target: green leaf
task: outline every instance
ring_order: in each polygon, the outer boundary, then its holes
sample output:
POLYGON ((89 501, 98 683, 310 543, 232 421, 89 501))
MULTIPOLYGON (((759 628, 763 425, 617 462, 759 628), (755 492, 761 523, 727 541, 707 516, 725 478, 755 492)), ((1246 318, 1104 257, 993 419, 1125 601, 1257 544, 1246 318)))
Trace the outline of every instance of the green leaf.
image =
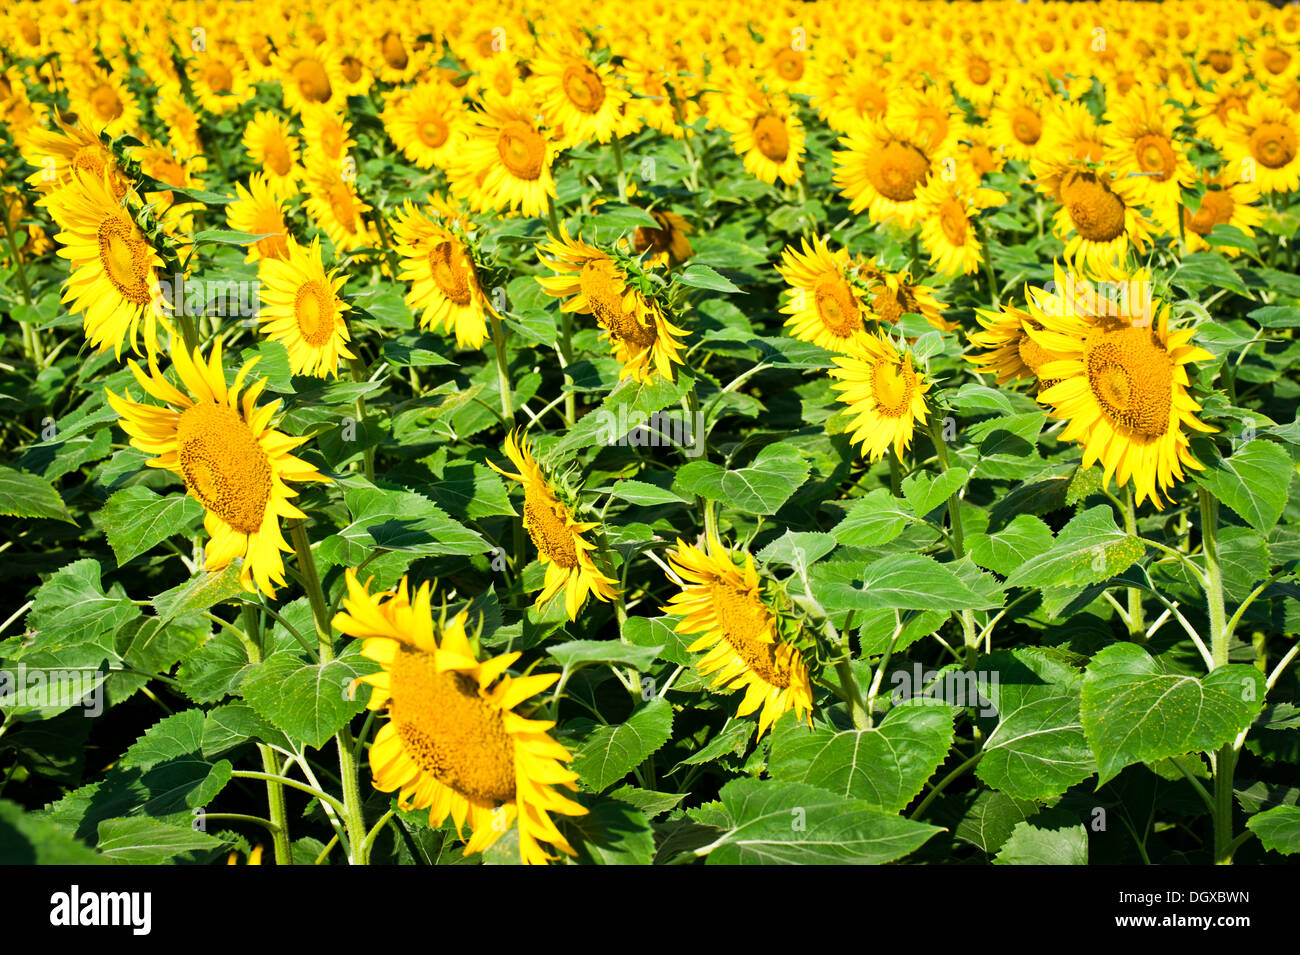
POLYGON ((134 767, 148 769, 160 762, 200 752, 205 715, 200 709, 188 709, 163 719, 151 727, 129 748, 120 760, 120 765, 126 768, 134 767))
POLYGON ((1018 799, 1002 792, 985 790, 980 792, 955 829, 954 836, 979 848, 987 855, 993 856, 1005 843, 1018 824, 1034 816, 1039 811, 1037 806, 1032 800, 1018 799))
POLYGON ((844 579, 845 562, 835 561, 815 565, 811 574, 814 594, 827 610, 926 609, 957 610, 990 608, 1001 604, 1000 596, 974 590, 946 564, 940 564, 931 557, 914 554, 889 555, 869 563, 851 579, 844 579))
POLYGON ((763 548, 759 553, 759 559, 768 564, 781 563, 799 569, 806 569, 837 546, 837 541, 831 534, 822 532, 796 532, 788 530, 784 534, 763 548))
POLYGON ((106 860, 73 836, 68 829, 54 821, 25 811, 18 805, 7 800, 0 800, 0 866, 55 865, 92 865, 105 864, 106 860))
POLYGON ((198 231, 193 238, 193 246, 204 244, 217 244, 244 247, 281 233, 254 234, 240 231, 215 229, 198 231))
POLYGON ((682 467, 678 472, 674 486, 689 494, 697 494, 709 500, 719 501, 731 508, 751 514, 773 515, 806 480, 810 471, 809 465, 796 448, 783 444, 770 444, 762 449, 750 465, 736 470, 726 470, 710 462, 693 462, 682 467))
POLYGON ((368 557, 376 548, 428 555, 473 555, 486 553, 491 549, 482 537, 454 520, 428 498, 413 492, 383 489, 371 486, 356 486, 346 489, 344 497, 354 521, 336 534, 325 539, 318 548, 322 559, 339 566, 355 566, 368 557))
POLYGON ((172 494, 164 496, 146 487, 136 485, 114 493, 96 515, 95 521, 104 531, 120 567, 174 534, 187 534, 203 514, 203 505, 187 494, 172 494))
POLYGON ((1028 821, 1018 823, 994 860, 995 865, 1086 865, 1088 860, 1088 842, 1086 829, 1081 822, 1068 822, 1063 819, 1050 825, 1040 826, 1028 821))
POLYGON ((1253 310, 1247 315, 1264 328, 1287 327, 1300 327, 1300 306, 1290 305, 1267 305, 1253 310))
POLYGON ((992 535, 981 533, 972 534, 966 540, 971 557, 979 566, 1007 577, 1024 565, 1030 563, 1048 551, 1053 546, 1053 536, 1051 530, 1040 518, 1027 514, 1021 514, 1003 529, 992 535))
POLYGON ((1011 709, 1004 700, 998 725, 986 741, 976 775, 992 788, 1018 798, 1045 801, 1057 796, 1094 773, 1096 766, 1082 727, 1078 693, 1030 697, 1020 701, 1011 709))
POLYGON ((940 474, 933 476, 923 471, 902 481, 901 489, 904 497, 915 515, 919 518, 923 518, 946 503, 951 495, 959 491, 971 473, 966 468, 954 467, 940 474))
POLYGON ((563 667, 571 671, 586 665, 599 664, 617 664, 630 666, 638 670, 648 669, 656 658, 661 646, 632 646, 617 640, 576 640, 563 643, 547 648, 547 652, 563 667))
POLYGON ((1107 505, 1099 505, 1076 516, 1063 528, 1050 548, 1032 561, 1022 565, 1006 578, 1007 587, 1045 587, 1102 582, 1123 572, 1143 555, 1144 547, 1136 538, 1120 530, 1116 525, 1112 508, 1107 505))
POLYGON ((854 503, 846 516, 830 531, 839 543, 847 546, 870 547, 883 545, 899 536, 909 521, 914 520, 910 512, 902 507, 902 503, 886 488, 877 488, 854 503))
POLYGON ((1256 814, 1247 820, 1246 825, 1259 839, 1262 846, 1267 850, 1286 855, 1294 854, 1300 851, 1300 806, 1284 806, 1275 807, 1256 814))
POLYGON ((588 811, 585 815, 565 817, 562 830, 577 853, 577 862, 581 864, 608 865, 648 865, 652 863, 655 850, 653 831, 645 812, 634 806, 614 798, 580 793, 576 800, 587 805, 588 811))
POLYGON ((583 783, 594 792, 601 792, 620 780, 668 741, 672 730, 672 707, 663 698, 656 698, 641 708, 622 724, 601 726, 591 733, 576 751, 572 767, 581 777, 583 783))
POLYGON ((945 759, 952 743, 955 709, 946 705, 915 701, 891 709, 877 728, 836 732, 821 728, 815 730, 791 720, 780 720, 773 734, 768 770, 773 778, 806 783, 893 813, 903 811, 945 759))
POLYGON ((86 657, 65 661, 70 665, 94 665, 101 659, 117 660, 114 633, 142 615, 118 586, 106 593, 101 582, 101 569, 98 561, 88 558, 67 564, 39 588, 27 620, 27 627, 35 632, 34 639, 25 646, 24 655, 44 650, 58 655, 67 648, 95 648, 104 652, 96 660, 86 657))
POLYGON ((1203 678, 1165 672, 1145 650, 1129 642, 1110 646, 1096 654, 1088 666, 1082 693, 1082 724, 1088 741, 1098 761, 1100 786, 1132 763, 1213 750, 1231 741, 1252 722, 1261 709, 1264 695, 1263 677, 1255 667, 1238 664, 1219 667, 1203 678))
POLYGON ((727 293, 740 293, 741 289, 709 266, 696 263, 688 266, 676 275, 676 279, 680 284, 692 287, 727 293))
POLYGON ((937 827, 901 818, 860 800, 849 799, 804 783, 735 779, 720 790, 722 833, 709 845, 695 851, 697 855, 707 855, 709 864, 882 864, 906 856, 940 831, 937 827))
POLYGON ((322 663, 307 663, 288 656, 264 661, 245 676, 240 688, 241 693, 259 715, 291 738, 314 748, 322 746, 364 708, 364 702, 353 697, 351 686, 354 679, 374 671, 374 666, 356 658, 360 651, 354 642, 340 658, 322 663))
POLYGON ((612 496, 630 503, 643 506, 668 505, 678 505, 686 503, 686 499, 670 490, 637 480, 620 480, 609 489, 612 496))
POLYGON ((152 602, 155 611, 161 620, 168 621, 187 613, 199 612, 230 599, 246 594, 240 583, 240 568, 236 562, 217 572, 201 571, 185 583, 156 596, 152 602))
POLYGON ((1229 289, 1242 295, 1248 295, 1248 289, 1240 277, 1226 262, 1221 254, 1213 252, 1199 252, 1186 255, 1172 278, 1172 283, 1184 289, 1193 290, 1208 286, 1229 289))
POLYGON ((50 518, 76 524, 63 502, 62 498, 49 481, 39 476, 5 467, 0 467, 0 515, 30 518, 50 518))
POLYGON ((160 864, 186 852, 218 849, 225 845, 223 841, 202 831, 166 824, 153 819, 136 817, 106 819, 99 824, 98 851, 110 861, 131 864, 160 864))
POLYGON ((1208 464, 1207 470, 1192 472, 1192 478, 1262 534, 1266 534, 1277 522, 1286 504, 1293 468, 1290 458, 1280 446, 1262 439, 1255 439, 1230 456, 1208 464))

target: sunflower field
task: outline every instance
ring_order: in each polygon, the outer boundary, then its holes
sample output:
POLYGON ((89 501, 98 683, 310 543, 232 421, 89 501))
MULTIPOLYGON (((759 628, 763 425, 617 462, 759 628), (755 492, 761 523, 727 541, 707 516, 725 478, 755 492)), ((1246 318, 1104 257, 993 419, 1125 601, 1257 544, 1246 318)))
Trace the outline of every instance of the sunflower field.
POLYGON ((528 0, 41 0, 0 10, 0 436, 0 861, 8 863, 354 864, 1282 864, 1300 850, 1300 423, 1300 7, 1222 0, 1143 3, 661 0, 548 4, 528 0))

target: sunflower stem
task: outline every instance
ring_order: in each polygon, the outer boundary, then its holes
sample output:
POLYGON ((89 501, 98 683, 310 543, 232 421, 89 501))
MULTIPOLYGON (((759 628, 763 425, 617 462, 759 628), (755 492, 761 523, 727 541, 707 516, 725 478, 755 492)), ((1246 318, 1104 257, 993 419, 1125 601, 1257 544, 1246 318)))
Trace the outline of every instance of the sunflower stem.
MULTIPOLYGON (((1138 642, 1146 642, 1146 625, 1142 600, 1142 592, 1140 588, 1130 587, 1128 591, 1127 607, 1129 616, 1129 634, 1138 642)), ((1127 533, 1134 538, 1138 537, 1137 528, 1135 496, 1131 483, 1126 488, 1123 513, 1127 533)))
POLYGON ((515 416, 507 359, 504 329, 495 310, 489 308, 489 318, 492 338, 494 343, 502 412, 507 429, 513 427, 515 416))
POLYGON ((981 244, 982 250, 981 257, 990 300, 992 307, 995 311, 999 308, 999 298, 996 277, 993 269, 989 246, 988 231, 977 218, 975 224, 978 238, 981 244))
POLYGON ((617 172, 617 186, 619 202, 627 202, 627 184, 621 140, 616 134, 612 139, 613 149, 617 172))
MULTIPOLYGON (((363 467, 366 480, 373 482, 375 474, 375 449, 372 445, 363 450, 363 467)), ((354 358, 350 360, 349 365, 354 381, 363 384, 368 380, 365 367, 360 358, 354 358)), ((357 426, 361 427, 365 421, 367 412, 364 396, 358 395, 355 404, 355 410, 357 417, 357 426)))
MULTIPOLYGON (((274 751, 266 743, 258 743, 257 747, 261 758, 263 769, 268 777, 265 782, 267 791, 268 809, 276 865, 293 865, 285 797, 283 784, 277 780, 279 769, 274 751)), ((256 606, 243 602, 239 608, 245 639, 244 644, 250 663, 257 664, 263 660, 260 620, 256 606)))
MULTIPOLYGON (((1212 659, 1215 669, 1228 665, 1231 630, 1227 624, 1222 574, 1217 545, 1217 519, 1218 501, 1202 486, 1198 491, 1200 512, 1212 659)), ((1233 833, 1233 782, 1237 753, 1233 744, 1226 744, 1214 754, 1214 864, 1231 864, 1235 849, 1233 833)))
MULTIPOLYGON (((6 237, 11 259, 22 290, 25 303, 30 307, 33 303, 33 298, 23 262, 20 256, 14 235, 8 204, 6 200, 2 210, 3 213, 6 237)), ((21 327, 24 346, 29 358, 33 361, 38 371, 44 366, 44 356, 38 331, 31 323, 23 322, 21 327)), ((13 201, 18 201, 16 196, 13 201)))
MULTIPOLYGON (((955 560, 960 560, 965 556, 963 527, 960 509, 960 487, 948 497, 948 511, 951 530, 951 544, 955 560)), ((964 664, 968 669, 974 667, 979 655, 980 636, 974 622, 973 610, 965 609, 960 614, 965 651, 964 664)), ((947 444, 942 434, 943 420, 931 409, 929 416, 929 429, 941 472, 946 473, 950 468, 950 463, 947 444)))

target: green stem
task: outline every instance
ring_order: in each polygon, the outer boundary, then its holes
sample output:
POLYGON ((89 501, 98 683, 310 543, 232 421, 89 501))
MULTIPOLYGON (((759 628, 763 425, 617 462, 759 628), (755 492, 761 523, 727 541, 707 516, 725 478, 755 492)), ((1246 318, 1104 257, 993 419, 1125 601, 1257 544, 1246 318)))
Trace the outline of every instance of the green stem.
POLYGON ((870 712, 863 699, 861 690, 851 666, 850 661, 847 656, 836 662, 836 671, 849 702, 851 717, 855 728, 859 730, 865 730, 873 727, 870 712))
POLYGON ((980 761, 986 753, 981 749, 958 766, 943 778, 925 797, 913 812, 909 814, 909 819, 915 820, 921 817, 933 801, 957 778, 980 761))
MULTIPOLYGON (((1217 545, 1217 519, 1218 501, 1203 487, 1198 491, 1202 534, 1202 548, 1205 566, 1206 592, 1209 620, 1211 653, 1215 669, 1228 666, 1231 632, 1227 625, 1222 574, 1217 545)), ((1233 744, 1226 744, 1214 755, 1214 864, 1231 864, 1234 849, 1233 820, 1233 779, 1237 757, 1233 744)))
MULTIPOLYGON (((375 449, 372 445, 363 450, 363 461, 364 473, 367 480, 373 482, 375 474, 375 449)), ((360 358, 354 358, 349 361, 350 369, 354 380, 358 383, 364 383, 368 380, 365 367, 360 358)), ((357 417, 357 428, 362 430, 366 417, 366 405, 364 396, 358 395, 355 404, 355 410, 357 417)))
MULTIPOLYGON (((1146 642, 1146 628, 1141 589, 1136 587, 1129 587, 1127 597, 1130 636, 1138 642, 1146 642)), ((1129 535, 1134 538, 1138 537, 1137 527, 1135 497, 1131 482, 1126 488, 1123 511, 1126 530, 1129 535)))
MULTIPOLYGON (((963 525, 960 510, 960 487, 948 497, 948 510, 951 534, 951 544, 955 560, 961 560, 965 555, 963 525)), ((973 668, 978 660, 980 637, 975 625, 973 611, 966 609, 960 615, 965 650, 964 664, 968 669, 973 668)), ((929 429, 941 472, 946 473, 950 468, 948 448, 942 434, 943 420, 931 409, 929 416, 929 429)))
POLYGON ((627 202, 626 185, 626 176, 621 141, 617 136, 614 136, 612 141, 615 160, 617 171, 617 186, 619 202, 627 202))
POLYGON ((495 348, 496 362, 502 412, 506 427, 513 427, 515 416, 506 350, 505 335, 502 324, 494 309, 489 314, 491 333, 495 348))
MULTIPOLYGON (((273 840, 274 855, 277 865, 293 865, 284 787, 277 779, 268 778, 266 782, 268 809, 273 840)), ((251 664, 256 664, 262 661, 261 630, 257 608, 247 603, 242 603, 240 609, 241 621, 245 638, 244 645, 251 664)), ((279 771, 276 754, 267 743, 257 743, 264 772, 270 777, 278 777, 279 771)))

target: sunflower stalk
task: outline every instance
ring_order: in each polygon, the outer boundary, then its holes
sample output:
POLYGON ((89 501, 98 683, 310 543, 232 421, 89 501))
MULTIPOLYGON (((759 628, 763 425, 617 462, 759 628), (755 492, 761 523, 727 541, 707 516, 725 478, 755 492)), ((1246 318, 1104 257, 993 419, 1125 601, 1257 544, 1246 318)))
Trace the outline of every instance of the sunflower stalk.
MULTIPOLYGON (((948 507, 951 545, 955 559, 961 560, 965 555, 963 526, 960 510, 960 487, 949 496, 948 507)), ((978 658, 980 641, 979 634, 975 626, 973 611, 965 608, 960 614, 965 650, 964 662, 967 668, 973 667, 978 658)), ((943 420, 931 410, 929 417, 929 429, 941 472, 946 473, 950 468, 950 463, 947 444, 942 434, 943 420)))
MULTIPOLYGON (((367 480, 373 482, 375 475, 375 449, 372 445, 363 450, 363 463, 364 473, 367 480)), ((358 383, 364 383, 368 380, 365 367, 360 358, 352 358, 349 363, 350 369, 354 380, 358 383)), ((359 394, 354 404, 358 427, 362 426, 366 418, 367 411, 364 396, 359 394)))
MULTIPOLYGON (((1217 537, 1218 502, 1206 488, 1200 487, 1198 491, 1210 634, 1211 654, 1215 670, 1229 664, 1229 650, 1232 633, 1227 623, 1222 573, 1218 552, 1217 537)), ((1234 849, 1233 824, 1233 779, 1237 757, 1236 746, 1227 743, 1214 754, 1214 864, 1231 864, 1234 849)))
POLYGON ((613 150, 617 173, 617 188, 619 201, 625 203, 627 199, 627 181, 621 139, 617 136, 612 137, 613 150))
MULTIPOLYGON (((269 778, 265 782, 267 791, 268 811, 272 832, 274 856, 277 865, 292 865, 292 858, 287 811, 283 784, 277 779, 269 778)), ((261 662, 263 658, 260 621, 257 608, 252 604, 245 602, 239 607, 245 648, 250 663, 255 665, 261 662)), ((268 777, 278 777, 280 774, 276 755, 269 745, 259 742, 257 746, 264 771, 268 777)))
MULTIPOLYGON (((1146 637, 1146 624, 1142 600, 1142 590, 1137 587, 1129 587, 1127 591, 1127 601, 1129 632, 1138 642, 1144 642, 1146 637)), ((1138 537, 1135 498, 1132 483, 1126 486, 1126 491, 1123 510, 1126 531, 1133 539, 1138 537)))

